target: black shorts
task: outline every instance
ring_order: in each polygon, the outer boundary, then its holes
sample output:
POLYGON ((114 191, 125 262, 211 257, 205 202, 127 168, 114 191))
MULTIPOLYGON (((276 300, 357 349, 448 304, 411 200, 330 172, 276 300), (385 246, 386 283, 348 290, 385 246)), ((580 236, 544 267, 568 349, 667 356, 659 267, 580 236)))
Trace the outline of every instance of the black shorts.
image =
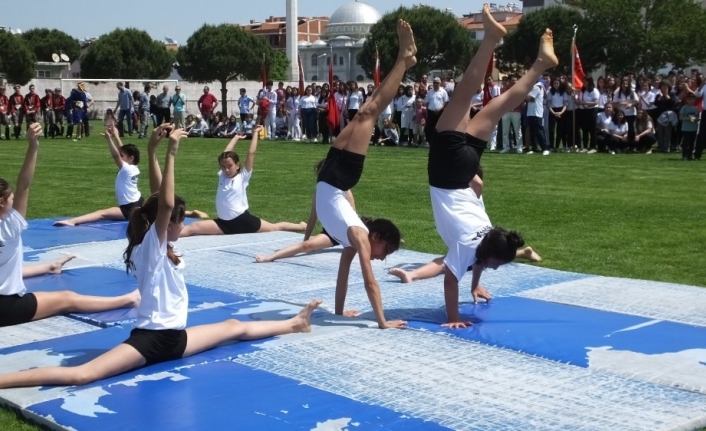
POLYGON ((336 148, 332 146, 327 155, 327 157, 319 173, 317 182, 324 182, 342 191, 347 191, 354 187, 359 181, 362 175, 365 160, 365 156, 336 148))
POLYGON ((252 215, 247 210, 237 217, 231 220, 215 219, 214 221, 225 235, 240 234, 255 233, 259 231, 262 223, 260 219, 252 215))
POLYGON ((332 243, 334 247, 339 245, 340 243, 333 238, 325 229, 322 229, 322 230, 321 234, 326 235, 332 243))
POLYGON ((428 159, 428 169, 429 185, 437 188, 454 190, 468 188, 470 182, 479 170, 481 157, 487 145, 486 142, 465 133, 453 131, 442 131, 434 135, 430 142, 430 147, 428 159))
POLYGON ((187 335, 186 330, 152 330, 135 328, 131 331, 130 336, 124 343, 133 347, 146 359, 146 365, 154 364, 182 358, 186 348, 187 342, 187 335))
POLYGON ((37 309, 37 300, 34 294, 27 292, 24 296, 14 295, 0 295, 0 327, 10 326, 30 322, 35 316, 37 309))
POLYGON ((135 202, 119 206, 121 212, 123 216, 126 220, 129 220, 129 217, 132 210, 137 207, 141 207, 144 203, 144 198, 142 197, 136 202, 135 202))

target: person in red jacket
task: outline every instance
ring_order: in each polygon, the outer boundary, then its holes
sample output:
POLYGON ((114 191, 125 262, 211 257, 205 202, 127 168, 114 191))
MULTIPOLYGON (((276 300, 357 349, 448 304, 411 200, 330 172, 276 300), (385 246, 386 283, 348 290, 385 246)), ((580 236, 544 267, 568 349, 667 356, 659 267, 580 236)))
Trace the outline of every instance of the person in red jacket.
POLYGON ((45 96, 41 100, 41 109, 43 117, 44 125, 44 137, 45 139, 50 135, 53 139, 55 135, 55 125, 53 105, 53 93, 51 89, 45 89, 45 96))
POLYGON ((4 135, 6 140, 10 140, 10 129, 9 127, 11 115, 10 110, 10 104, 9 99, 6 95, 6 86, 0 86, 0 127, 4 125, 5 127, 5 133, 4 135))
POLYGON ((14 127, 14 133, 15 139, 20 139, 20 134, 22 121, 24 116, 23 111, 24 97, 21 93, 21 85, 15 85, 14 87, 15 93, 9 97, 10 103, 10 114, 12 118, 14 127))
POLYGON ((30 84, 29 89, 29 93, 25 96, 24 101, 24 115, 26 119, 27 129, 28 129, 30 125, 38 121, 38 116, 41 112, 41 98, 35 92, 35 86, 30 84))
POLYGON ((52 105, 54 113, 54 135, 62 137, 64 133, 64 112, 66 103, 66 99, 61 93, 61 88, 57 87, 53 93, 53 98, 52 105))

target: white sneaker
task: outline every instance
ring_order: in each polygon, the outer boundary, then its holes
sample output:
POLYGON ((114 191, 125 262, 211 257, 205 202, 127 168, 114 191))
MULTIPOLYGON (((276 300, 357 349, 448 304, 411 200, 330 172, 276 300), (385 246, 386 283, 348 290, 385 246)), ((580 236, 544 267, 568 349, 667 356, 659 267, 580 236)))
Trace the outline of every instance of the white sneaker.
POLYGON ((615 155, 616 154, 615 151, 610 151, 611 156, 612 155, 615 155))
POLYGON ((546 150, 544 150, 542 154, 544 155, 542 156, 546 156, 550 154, 550 151, 546 150))
POLYGON ((526 154, 531 155, 535 153, 531 150, 525 153, 526 154))
POLYGON ((318 138, 314 138, 312 142, 317 143, 318 142, 318 138))
POLYGON ((500 151, 500 154, 506 154, 510 152, 510 150, 508 149, 504 149, 500 151))
POLYGON ((522 154, 523 153, 523 149, 521 148, 517 148, 516 151, 518 154, 522 154))
POLYGON ((590 149, 588 152, 588 154, 593 154, 597 153, 597 150, 595 149, 590 149))

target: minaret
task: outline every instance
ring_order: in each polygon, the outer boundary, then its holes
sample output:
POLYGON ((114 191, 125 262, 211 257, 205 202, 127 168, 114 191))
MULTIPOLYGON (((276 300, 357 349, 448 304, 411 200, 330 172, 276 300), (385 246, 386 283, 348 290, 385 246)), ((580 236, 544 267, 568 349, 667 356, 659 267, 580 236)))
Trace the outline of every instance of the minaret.
POLYGON ((289 61, 288 80, 297 82, 299 78, 298 71, 298 21, 297 0, 286 0, 286 53, 289 61))

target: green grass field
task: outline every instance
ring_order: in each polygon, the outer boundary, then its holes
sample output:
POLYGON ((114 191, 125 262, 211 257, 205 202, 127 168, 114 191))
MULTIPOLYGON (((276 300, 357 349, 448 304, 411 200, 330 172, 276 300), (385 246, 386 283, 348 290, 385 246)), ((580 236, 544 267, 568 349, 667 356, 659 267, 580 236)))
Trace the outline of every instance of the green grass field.
MULTIPOLYGON (((520 231, 527 242, 541 254, 544 267, 593 274, 644 279, 706 286, 706 266, 701 264, 706 240, 704 201, 706 165, 700 162, 683 162, 677 154, 623 155, 553 154, 549 156, 486 153, 483 157, 486 208, 494 224, 520 231)), ((446 251, 435 229, 429 199, 426 170, 426 149, 374 147, 370 150, 362 180, 354 190, 360 214, 393 219, 402 230, 406 248, 442 255, 446 251)), ((96 134, 77 143, 64 139, 42 140, 35 179, 31 189, 28 219, 76 215, 115 205, 113 185, 116 169, 102 137, 96 134)), ((250 212, 268 221, 306 221, 314 188, 313 165, 326 155, 327 145, 265 141, 260 143, 249 193, 250 212)), ((217 157, 228 142, 220 139, 189 139, 181 145, 176 166, 177 193, 187 199, 187 206, 215 214, 217 157)), ((14 183, 26 149, 26 141, 0 141, 0 176, 14 183)), ((14 414, 0 409, 0 430, 37 429, 18 420, 14 414)), ((148 193, 147 164, 141 162, 142 176, 140 188, 144 195, 148 193)), ((244 156, 249 142, 241 142, 236 150, 244 156)), ((125 140, 140 145, 146 159, 146 141, 125 140)))

